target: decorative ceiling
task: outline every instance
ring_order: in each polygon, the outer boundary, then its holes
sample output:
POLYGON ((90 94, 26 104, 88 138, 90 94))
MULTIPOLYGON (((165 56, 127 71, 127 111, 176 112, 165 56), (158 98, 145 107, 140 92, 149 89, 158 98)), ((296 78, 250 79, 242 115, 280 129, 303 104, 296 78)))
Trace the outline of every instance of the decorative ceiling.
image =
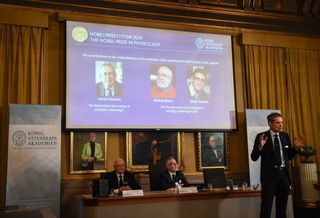
POLYGON ((320 35, 320 0, 94 0, 14 0, 0 0, 0 6, 23 7, 29 7, 52 11, 56 13, 65 12, 77 12, 90 15, 90 14, 105 15, 115 17, 130 18, 170 22, 217 26, 244 29, 249 29, 268 30, 299 34, 308 35, 320 35))

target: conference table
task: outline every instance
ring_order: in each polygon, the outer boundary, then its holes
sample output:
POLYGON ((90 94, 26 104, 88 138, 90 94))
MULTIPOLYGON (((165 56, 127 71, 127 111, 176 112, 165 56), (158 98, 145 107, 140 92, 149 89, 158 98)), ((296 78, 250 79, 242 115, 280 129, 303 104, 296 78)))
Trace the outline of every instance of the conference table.
MULTIPOLYGON (((134 218, 142 218, 146 217, 157 218, 211 218, 215 217, 228 218, 255 218, 259 217, 260 205, 260 190, 254 190, 249 188, 245 190, 236 190, 216 189, 203 191, 196 193, 180 193, 164 191, 148 192, 144 192, 143 196, 126 197, 118 196, 103 197, 97 198, 90 195, 79 195, 75 196, 77 201, 77 218, 123 218, 127 217, 134 218)), ((287 213, 288 218, 293 217, 292 198, 290 194, 288 202, 287 213)), ((273 218, 274 216, 274 206, 273 208, 273 218)))

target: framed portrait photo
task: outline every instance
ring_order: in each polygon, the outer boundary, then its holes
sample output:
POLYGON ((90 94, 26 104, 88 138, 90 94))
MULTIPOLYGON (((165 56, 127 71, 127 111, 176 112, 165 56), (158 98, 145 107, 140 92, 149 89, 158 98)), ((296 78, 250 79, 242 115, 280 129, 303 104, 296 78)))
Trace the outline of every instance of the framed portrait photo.
POLYGON ((106 167, 107 145, 107 132, 70 132, 70 174, 94 173, 106 172, 107 166, 106 167))
POLYGON ((171 156, 174 156, 178 162, 181 162, 181 148, 180 141, 181 141, 179 132, 127 132, 126 140, 127 148, 127 153, 126 157, 127 165, 128 169, 135 171, 148 171, 148 167, 151 163, 151 165, 164 165, 166 159, 171 156))
POLYGON ((228 169, 228 165, 229 153, 227 143, 228 145, 227 140, 226 133, 222 132, 199 132, 198 135, 198 165, 199 170, 202 170, 208 168, 223 168, 228 169))

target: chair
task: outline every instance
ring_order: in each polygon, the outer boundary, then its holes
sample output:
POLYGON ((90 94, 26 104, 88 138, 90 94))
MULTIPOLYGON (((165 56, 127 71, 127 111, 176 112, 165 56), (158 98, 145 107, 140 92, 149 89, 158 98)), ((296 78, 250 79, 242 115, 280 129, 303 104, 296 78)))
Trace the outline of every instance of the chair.
POLYGON ((160 185, 160 181, 159 177, 161 173, 165 172, 166 168, 163 164, 159 164, 153 165, 155 164, 149 164, 149 177, 150 191, 158 191, 162 190, 160 185))
POLYGON ((224 172, 224 168, 213 168, 211 169, 203 169, 203 176, 205 185, 207 186, 209 183, 212 184, 213 188, 225 188, 226 186, 226 180, 224 172))

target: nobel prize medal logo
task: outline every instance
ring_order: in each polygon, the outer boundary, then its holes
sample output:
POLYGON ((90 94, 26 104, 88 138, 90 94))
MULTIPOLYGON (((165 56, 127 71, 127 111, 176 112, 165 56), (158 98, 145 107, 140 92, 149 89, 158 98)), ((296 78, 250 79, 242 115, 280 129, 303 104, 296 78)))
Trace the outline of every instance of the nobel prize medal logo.
POLYGON ((78 26, 79 27, 75 27, 72 31, 72 35, 73 39, 77 42, 85 42, 83 41, 87 40, 88 36, 88 33, 86 29, 82 27, 78 26))
POLYGON ((14 133, 12 136, 12 140, 14 144, 14 145, 19 146, 23 146, 26 142, 27 137, 25 133, 23 131, 19 130, 15 132, 14 133))

